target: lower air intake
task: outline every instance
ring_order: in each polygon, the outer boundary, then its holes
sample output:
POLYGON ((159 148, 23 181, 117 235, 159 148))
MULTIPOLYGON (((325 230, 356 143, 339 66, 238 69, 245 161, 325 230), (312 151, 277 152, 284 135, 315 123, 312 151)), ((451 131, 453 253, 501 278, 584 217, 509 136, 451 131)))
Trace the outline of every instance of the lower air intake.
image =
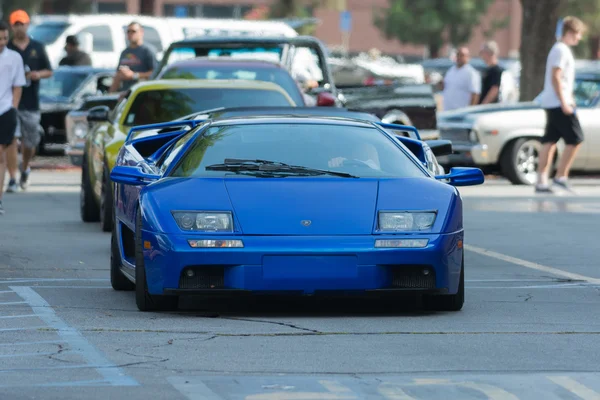
POLYGON ((431 266, 423 265, 399 265, 391 267, 392 277, 392 288, 417 289, 434 289, 436 281, 435 271, 431 266))
POLYGON ((200 266, 198 267, 189 267, 184 269, 181 274, 179 282, 179 289, 220 289, 224 288, 224 266, 200 266))

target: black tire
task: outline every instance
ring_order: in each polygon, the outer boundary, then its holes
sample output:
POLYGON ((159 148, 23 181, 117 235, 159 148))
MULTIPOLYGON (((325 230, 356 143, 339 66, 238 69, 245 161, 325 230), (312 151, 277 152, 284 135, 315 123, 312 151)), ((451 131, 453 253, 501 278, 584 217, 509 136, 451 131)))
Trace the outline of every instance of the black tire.
POLYGON ((535 138, 519 138, 507 144, 500 158, 500 169, 502 174, 512 183, 516 185, 534 185, 537 179, 537 169, 539 162, 539 155, 542 145, 539 139, 535 138), (525 159, 530 159, 530 161, 525 161, 525 159), (518 167, 522 164, 522 168, 518 167))
POLYGON ((457 293, 452 295, 432 295, 424 297, 424 305, 426 309, 436 311, 460 311, 464 304, 465 293, 464 292, 464 251, 461 264, 461 270, 459 287, 457 293))
POLYGON ((82 168, 81 166, 82 173, 80 195, 80 213, 81 219, 85 222, 98 222, 100 219, 100 209, 94 197, 92 186, 90 182, 86 155, 84 154, 82 161, 82 168))
POLYGON ((119 250, 117 242, 118 238, 117 239, 116 229, 112 229, 111 246, 110 274, 111 285, 113 289, 119 291, 131 291, 135 289, 135 284, 126 277, 121 270, 121 259, 119 250))
POLYGON ((135 283, 136 295, 136 305, 140 311, 158 311, 156 310, 166 311, 177 310, 178 306, 178 296, 152 295, 148 291, 143 254, 141 227, 142 221, 139 206, 136 215, 135 250, 136 267, 135 271, 136 285, 135 283))
POLYGON ((106 167, 104 169, 102 187, 101 191, 100 210, 100 220, 102 229, 104 232, 108 232, 112 231, 113 227, 114 215, 113 192, 112 185, 110 179, 110 175, 106 167))

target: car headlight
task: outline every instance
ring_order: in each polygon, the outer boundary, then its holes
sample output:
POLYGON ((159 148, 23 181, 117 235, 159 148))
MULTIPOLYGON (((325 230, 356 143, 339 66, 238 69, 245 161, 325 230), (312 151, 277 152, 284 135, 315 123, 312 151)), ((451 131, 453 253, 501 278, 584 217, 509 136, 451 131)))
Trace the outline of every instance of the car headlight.
POLYGON ((233 222, 231 212, 172 212, 173 215, 179 227, 185 231, 219 232, 233 232, 233 222))
POLYGON ((88 128, 87 123, 81 122, 77 122, 74 126, 73 131, 74 135, 78 138, 83 138, 86 136, 88 128))
POLYGON ((379 212, 378 219, 378 231, 385 232, 412 231, 418 231, 430 229, 434 224, 437 212, 412 212, 408 211, 390 212, 379 212))

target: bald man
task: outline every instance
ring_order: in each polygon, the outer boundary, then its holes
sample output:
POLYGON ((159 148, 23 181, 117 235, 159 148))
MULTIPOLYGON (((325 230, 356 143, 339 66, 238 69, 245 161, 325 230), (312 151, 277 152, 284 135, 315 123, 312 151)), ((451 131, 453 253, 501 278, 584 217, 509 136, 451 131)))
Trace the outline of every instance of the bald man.
POLYGON ((456 57, 456 62, 447 72, 444 78, 443 85, 443 111, 451 110, 478 104, 481 91, 481 78, 478 72, 469 64, 470 56, 468 48, 462 47, 458 49, 456 57))

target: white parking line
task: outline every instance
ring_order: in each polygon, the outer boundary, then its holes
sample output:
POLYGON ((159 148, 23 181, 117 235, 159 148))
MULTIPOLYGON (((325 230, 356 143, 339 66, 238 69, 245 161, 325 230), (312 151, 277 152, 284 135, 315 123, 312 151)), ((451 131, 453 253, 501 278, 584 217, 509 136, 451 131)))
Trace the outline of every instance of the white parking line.
POLYGON ((121 369, 112 363, 90 344, 77 329, 71 327, 58 317, 49 303, 44 300, 41 296, 30 287, 20 286, 11 286, 10 289, 12 289, 30 305, 36 315, 42 320, 51 328, 57 330, 58 335, 65 339, 71 348, 78 349, 80 353, 89 363, 93 365, 97 372, 105 378, 107 382, 114 386, 139 386, 138 382, 132 378, 127 376, 121 369))
POLYGON ((600 284, 600 279, 590 277, 547 266, 521 259, 506 255, 482 248, 465 244, 464 249, 483 255, 494 258, 524 267, 564 277, 570 279, 584 281, 595 284, 600 284))
POLYGON ((549 376, 548 379, 559 385, 582 399, 587 400, 598 400, 599 398, 598 393, 592 390, 580 383, 569 377, 565 376, 549 376))

